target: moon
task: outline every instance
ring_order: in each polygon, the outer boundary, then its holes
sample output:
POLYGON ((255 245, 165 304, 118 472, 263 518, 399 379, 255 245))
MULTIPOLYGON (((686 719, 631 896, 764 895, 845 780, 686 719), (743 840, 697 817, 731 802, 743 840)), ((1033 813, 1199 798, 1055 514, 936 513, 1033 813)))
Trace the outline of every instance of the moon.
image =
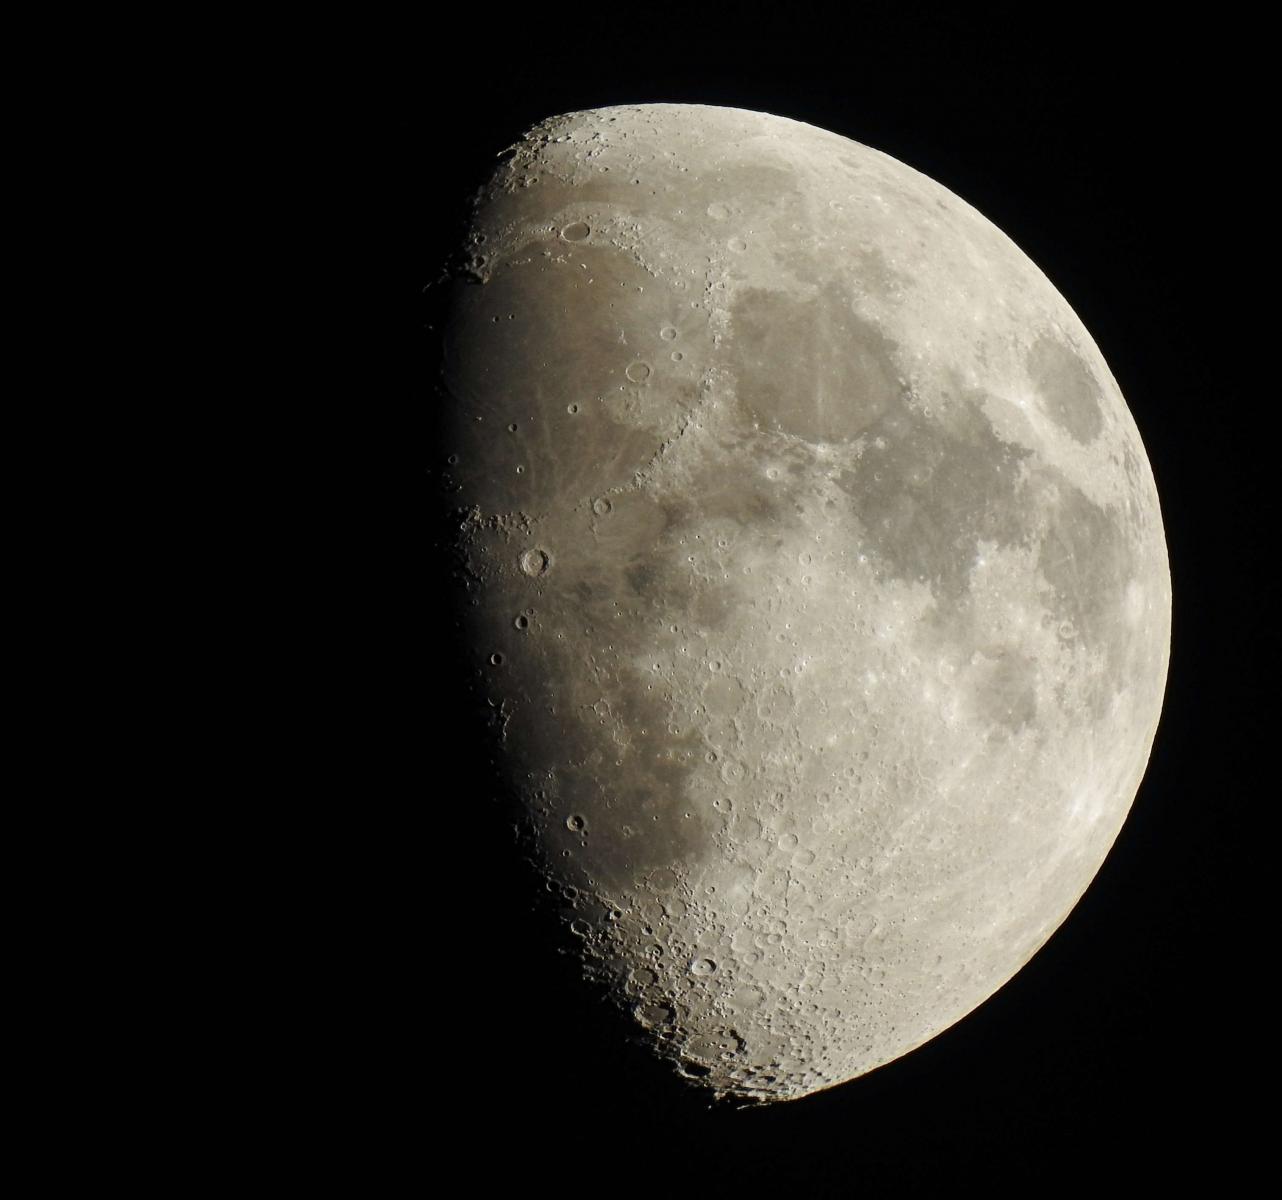
POLYGON ((475 199, 469 233, 440 287, 448 299, 436 396, 445 431, 441 456, 467 651, 491 712, 495 750, 522 811, 526 839, 588 976, 629 1014, 637 1035, 692 1084, 722 1098, 792 1100, 871 1072, 945 1031, 1010 980, 1067 917, 1115 842, 1144 773, 1159 719, 1169 659, 1172 590, 1158 496, 1140 434, 1099 349, 1054 285, 997 227, 949 190, 880 151, 785 117, 703 105, 641 104, 570 113, 541 122, 509 149, 475 199))

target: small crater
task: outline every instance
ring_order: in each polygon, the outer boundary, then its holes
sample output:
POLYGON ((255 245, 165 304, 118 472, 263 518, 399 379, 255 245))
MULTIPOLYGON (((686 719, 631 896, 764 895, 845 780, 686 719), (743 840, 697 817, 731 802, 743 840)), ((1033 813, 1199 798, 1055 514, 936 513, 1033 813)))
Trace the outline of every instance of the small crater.
POLYGON ((674 326, 665 326, 660 331, 660 338, 666 341, 671 341, 677 339, 678 332, 674 326))
POLYGON ((721 774, 722 781, 728 784, 738 784, 745 778, 745 767, 740 763, 733 760, 727 760, 722 767, 721 774))
POLYGON ((649 364, 641 361, 631 363, 626 369, 625 372, 626 377, 632 382, 637 383, 643 383, 650 377, 652 370, 649 364))
POLYGON ((503 665, 504 657, 501 653, 496 652, 491 655, 489 660, 492 665, 497 666, 503 665))
POLYGON ((519 565, 522 572, 529 577, 536 578, 546 574, 550 564, 550 558, 546 551, 536 548, 525 550, 519 560, 519 565))
POLYGON ((586 222, 578 221, 565 226, 561 231, 561 237, 568 242, 581 242, 589 238, 592 229, 586 222))
POLYGON ((513 623, 515 628, 522 631, 527 630, 529 626, 529 621, 528 617, 522 614, 515 618, 513 623))
POLYGON ((712 975, 717 970, 717 964, 712 960, 708 958, 697 958, 691 964, 690 970, 694 975, 706 977, 712 975))
POLYGON ((670 1006, 662 1004, 649 1004, 647 1005, 638 1005, 634 1010, 635 1019, 646 1028, 655 1028, 671 1023, 675 1014, 674 1010, 670 1006))
POLYGON ((583 816, 577 814, 573 814, 566 818, 566 828, 573 832, 580 832, 584 830, 586 826, 586 822, 583 816))
POLYGON ((727 244, 727 248, 734 253, 743 253, 747 248, 747 244, 745 240, 736 237, 728 240, 727 244))
POLYGON ((664 893, 671 891, 677 886, 678 880, 675 872, 668 868, 660 868, 652 873, 650 877, 650 884, 654 891, 664 893))
POLYGON ((600 497, 592 502, 592 511, 597 517, 602 517, 610 514, 612 510, 612 503, 607 497, 600 497))

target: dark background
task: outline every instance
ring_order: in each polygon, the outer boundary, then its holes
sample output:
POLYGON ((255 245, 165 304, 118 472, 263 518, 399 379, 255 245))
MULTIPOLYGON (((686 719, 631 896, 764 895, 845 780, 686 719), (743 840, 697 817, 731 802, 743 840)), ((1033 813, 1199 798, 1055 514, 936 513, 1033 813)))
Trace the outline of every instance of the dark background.
MULTIPOLYGON (((1023 1181, 1052 1188, 1073 1174, 1103 1185, 1175 1183, 1210 1169, 1226 1187, 1260 1150, 1266 1101, 1255 1099, 1272 1009, 1273 937, 1247 890, 1265 870, 1252 862, 1278 787, 1261 772, 1266 663, 1277 650, 1276 594, 1258 561, 1277 545, 1263 444, 1276 399, 1251 275, 1271 240, 1255 105, 1242 83, 1259 30, 1231 15, 1125 27, 1113 13, 941 15, 920 6, 819 11, 780 4, 758 15, 745 8, 645 8, 611 20, 593 9, 561 6, 522 14, 498 51, 484 11, 389 39, 374 57, 365 150, 384 195, 374 241, 392 300, 387 355, 404 372, 393 380, 389 446, 417 472, 437 464, 422 406, 431 402, 425 285, 433 276, 494 156, 539 118, 617 102, 685 101, 763 110, 820 126, 885 151, 955 191, 1011 236, 1066 297, 1104 353, 1144 437, 1161 498, 1173 573, 1174 635, 1166 705, 1146 778, 1116 845, 1080 904, 1037 957, 980 1009, 921 1049, 869 1076, 798 1102, 759 1111, 717 1110, 626 1044, 529 909, 533 882, 517 865, 448 646, 416 638, 428 667, 409 698, 417 723, 409 758, 420 763, 426 831, 395 834, 406 967, 400 988, 409 1034, 388 1069, 406 1103, 384 1133, 389 1152, 410 1158, 429 1140, 426 1173, 463 1171, 476 1190, 550 1187, 564 1192, 843 1195, 874 1186, 898 1195, 1023 1181)), ((423 628, 448 628, 448 609, 430 585, 423 628)))

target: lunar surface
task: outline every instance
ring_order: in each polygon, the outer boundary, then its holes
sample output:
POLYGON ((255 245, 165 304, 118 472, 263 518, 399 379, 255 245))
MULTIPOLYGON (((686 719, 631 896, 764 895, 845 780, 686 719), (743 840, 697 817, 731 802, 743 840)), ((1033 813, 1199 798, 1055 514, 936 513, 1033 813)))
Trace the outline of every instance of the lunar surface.
POLYGON ((446 427, 441 459, 468 649, 494 716, 495 751, 523 812, 530 846, 589 976, 630 1013, 637 1033, 685 1077, 717 1095, 784 1101, 851 1079, 909 1052, 962 1018, 1009 980, 1067 917, 1114 843, 1143 775, 1158 722, 1168 664, 1171 592, 1158 495, 1138 430, 1097 347, 1052 283, 1002 232, 952 192, 883 153, 791 119, 726 108, 658 103, 571 113, 542 122, 508 150, 476 197, 468 241, 440 286, 448 300, 437 399, 446 427))

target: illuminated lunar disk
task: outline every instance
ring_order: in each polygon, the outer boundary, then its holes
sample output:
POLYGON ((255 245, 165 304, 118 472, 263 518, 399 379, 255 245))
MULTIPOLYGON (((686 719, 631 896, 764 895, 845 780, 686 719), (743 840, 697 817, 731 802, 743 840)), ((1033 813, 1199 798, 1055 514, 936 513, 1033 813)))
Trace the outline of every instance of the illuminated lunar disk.
POLYGON ((1114 843, 1143 775, 1158 721, 1168 663, 1171 593, 1158 495, 1138 430, 1097 347, 1052 283, 999 229, 945 188, 880 152, 791 119, 727 108, 657 103, 572 113, 539 124, 508 152, 477 198, 469 241, 450 279, 438 397, 446 422, 446 495, 454 511, 469 649, 493 707, 500 762, 526 809, 531 840, 590 976, 602 981, 658 1053, 717 1095, 789 1100, 855 1077, 909 1052, 971 1012, 1022 967, 1068 915, 1114 843))

